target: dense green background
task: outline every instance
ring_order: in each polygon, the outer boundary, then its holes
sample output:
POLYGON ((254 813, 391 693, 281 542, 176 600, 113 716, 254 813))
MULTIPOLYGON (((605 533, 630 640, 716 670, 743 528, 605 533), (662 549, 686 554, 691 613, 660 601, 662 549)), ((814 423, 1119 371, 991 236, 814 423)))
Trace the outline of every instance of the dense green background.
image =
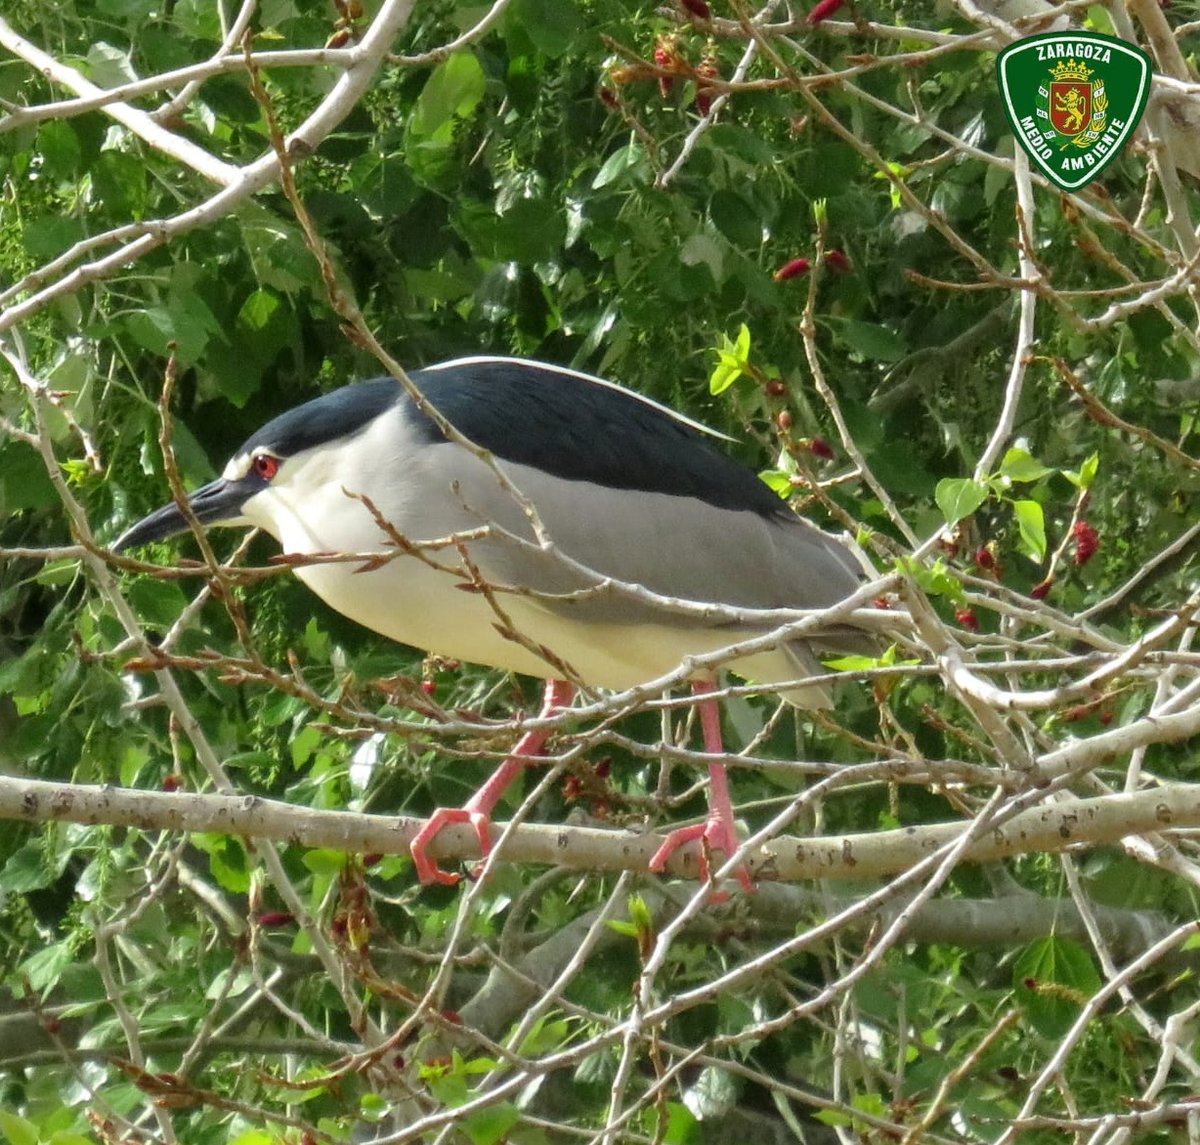
MULTIPOLYGON (((821 523, 875 532, 881 569, 909 545, 876 494, 884 488, 917 538, 948 534, 919 577, 952 632, 998 634, 997 601, 1015 603, 1031 623, 1002 633, 1035 656, 1044 627, 1028 594, 1055 567, 1047 604, 1076 617, 1126 583, 1196 522, 1197 468, 1160 445, 1196 452, 1198 326, 1188 236, 1200 199, 1186 169, 1155 177, 1139 144, 1077 200, 1036 185, 1037 332, 1005 463, 965 486, 999 418, 1018 333, 1016 186, 990 46, 953 10, 886 0, 768 32, 745 81, 695 141, 706 66, 729 78, 748 47, 735 5, 714 4, 715 26, 674 9, 612 0, 514 0, 489 34, 438 63, 385 65, 367 95, 294 176, 339 277, 383 346, 409 367, 483 350, 541 358, 609 376, 735 435, 734 450, 821 523), (876 488, 856 475, 805 352, 805 314, 817 360, 876 488), (1055 360, 1136 431, 1120 431, 1085 413, 1055 360), (1099 554, 1080 568, 1068 530, 1081 515, 1098 533, 1099 554), (679 61, 664 94, 649 64, 656 45, 679 61), (735 362, 719 394, 709 388, 722 346, 735 362), (945 510, 959 497, 973 510, 950 537, 945 510), (810 272, 776 282, 775 271, 800 257, 810 272), (823 506, 807 483, 831 478, 823 506)), ((453 1107, 525 1064, 546 1083, 459 1124, 475 1145, 592 1137, 609 1107, 620 1041, 551 1068, 535 1064, 628 1018, 638 969, 637 920, 605 941, 546 1022, 508 1058, 464 1036, 452 1061, 435 1021, 382 1065, 298 1091, 266 1077, 316 1078, 359 1034, 293 926, 257 931, 251 959, 241 920, 281 910, 253 849, 236 839, 0 823, 0 972, 12 1000, 0 1047, 0 1134, 13 1143, 121 1139, 120 1118, 140 1124, 147 1140, 301 1142, 305 1131, 270 1119, 285 1112, 343 1141, 357 1122, 453 1107), (208 1021, 203 1050, 185 1064, 189 1099, 158 1109, 113 1057, 131 1058, 131 1024, 151 1071, 178 1071, 187 1042, 208 1021), (230 1017, 272 972, 274 987, 308 1026, 260 1000, 230 1017), (69 1069, 44 1034, 47 1021, 83 1051, 69 1069)), ((848 1124, 851 1109, 909 1128, 929 1112, 937 1140, 996 1139, 1103 974, 1102 956, 1049 925, 1018 948, 958 938, 900 945, 814 1016, 770 1023, 846 974, 871 947, 865 931, 846 930, 666 1022, 662 1047, 639 1043, 621 1092, 626 1109, 688 1048, 709 1047, 621 1130, 625 1140, 717 1141, 719 1132, 787 1136, 784 1093, 801 1119, 814 1112, 788 1084, 827 1095, 826 1123, 848 1124)), ((206 481, 257 424, 300 400, 381 368, 346 337, 290 204, 274 184, 225 215, 38 309, 5 335, 96 445, 92 468, 67 417, 49 419, 60 469, 102 543, 165 499, 158 403, 171 346, 178 366, 173 442, 186 483, 206 481)), ((6 368, 0 379, 0 771, 42 778, 140 787, 205 786, 192 749, 150 697, 153 678, 123 670, 135 650, 77 559, 26 552, 72 542, 68 516, 34 447, 30 397, 6 368)), ((7 304, 66 273, 57 256, 110 229, 170 217, 205 199, 213 187, 100 113, 54 116, 0 133, 0 282, 7 304)), ((262 682, 230 684, 218 669, 176 672, 187 702, 239 789, 319 807, 418 812, 462 801, 488 769, 392 737, 364 748, 328 713, 262 682)), ((290 650, 320 696, 413 721, 399 676, 425 681, 442 707, 503 719, 535 703, 535 683, 431 661, 357 629, 278 576, 237 593, 261 661, 286 674, 290 650)), ((321 925, 342 942, 366 896, 375 969, 394 992, 359 978, 372 1013, 389 1029, 410 1012, 401 989, 422 992, 457 920, 460 891, 416 888, 407 858, 362 868, 292 847, 283 863, 321 925)), ((106 88, 210 58, 222 41, 215 3, 85 0, 53 5, 12 0, 3 16, 25 38, 106 88)), ((998 760, 968 712, 930 675, 885 691, 846 685, 833 724, 782 718, 756 752, 781 760, 998 760)), ((1117 846, 1080 856, 1078 888, 1058 858, 1032 855, 992 871, 960 867, 942 894, 1009 913, 1015 889, 1185 920, 1195 916, 1195 879, 1188 846, 1160 871, 1117 846)), ((1077 1043, 1039 1112, 1083 1117, 1128 1112, 1159 1060, 1153 1024, 1195 1001, 1194 985, 1160 962, 1132 983, 1146 1022, 1111 1004, 1077 1043)), ((598 876, 532 883, 539 873, 505 866, 461 934, 446 1007, 464 1008, 483 982, 485 945, 518 956, 602 904, 615 884, 598 876)), ((750 920, 743 904, 677 938, 658 989, 681 992, 773 948, 835 910, 814 900, 809 914, 750 920)), ((1144 716, 1155 690, 1194 682, 1195 663, 1183 656, 1012 726, 1035 753, 1144 716)), ((969 817, 989 787, 874 782, 821 801, 815 827, 829 833, 969 817)), ((236 166, 270 150, 267 119, 242 70, 210 77, 169 126, 236 166)), ((1123 645, 1178 607, 1196 581, 1195 544, 1167 557, 1092 623, 1123 645)), ((698 814, 701 796, 662 809, 653 756, 612 743, 588 755, 613 764, 596 806, 614 825, 698 814)), ((271 0, 253 18, 255 51, 319 47, 346 26, 332 7, 271 0)), ((201 583, 120 574, 125 597, 150 635, 170 630, 201 583)), ((288 130, 327 95, 333 72, 303 65, 263 73, 274 113, 288 130)), ((419 1, 396 52, 430 52, 476 23, 484 7, 419 1)), ((762 826, 801 786, 783 772, 738 772, 733 793, 748 825, 762 826)), ((210 599, 173 650, 243 655, 230 613, 210 599)), ((23 61, 0 57, 0 98, 24 107, 64 97, 23 61)), ((1146 782, 1194 778, 1194 751, 1153 746, 1140 762, 1146 782)), ((726 706, 733 747, 750 742, 775 704, 742 698, 726 706)), ((1087 796, 1122 787, 1125 756, 1076 787, 1087 796)), ((638 744, 655 744, 660 717, 641 712, 619 727, 638 744)), ((559 822, 573 810, 558 786, 535 808, 538 821, 559 822)), ((1200 1090, 1185 1061, 1156 1101, 1200 1090)), ((1030 669, 1009 686, 1053 689, 1068 676, 1030 669)), ((1099 31, 1123 30, 1098 6, 1085 15, 1099 31)), ((1195 6, 1174 3, 1164 19, 1183 25, 1195 6)), ((677 767, 670 788, 681 794, 696 777, 677 767)))

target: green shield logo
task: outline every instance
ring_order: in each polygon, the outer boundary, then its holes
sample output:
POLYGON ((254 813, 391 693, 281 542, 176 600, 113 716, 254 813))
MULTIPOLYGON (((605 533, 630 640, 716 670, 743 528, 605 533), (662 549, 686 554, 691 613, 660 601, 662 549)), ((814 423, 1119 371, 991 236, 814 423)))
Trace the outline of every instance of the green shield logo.
POLYGON ((1064 191, 1077 191, 1101 174, 1121 150, 1141 119, 1150 89, 1151 61, 1144 52, 1123 40, 1098 33, 1075 31, 1037 35, 1020 40, 1003 50, 996 59, 999 86, 1014 136, 1049 180, 1064 191))

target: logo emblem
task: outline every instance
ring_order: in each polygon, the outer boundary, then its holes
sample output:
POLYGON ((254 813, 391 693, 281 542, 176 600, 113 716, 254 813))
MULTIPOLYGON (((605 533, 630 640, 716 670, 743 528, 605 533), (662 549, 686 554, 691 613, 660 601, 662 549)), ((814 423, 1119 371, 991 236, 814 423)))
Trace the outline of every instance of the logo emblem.
POLYGON ((997 74, 1005 108, 1015 137, 1050 182, 1067 191, 1079 190, 1101 174, 1114 160, 1140 121, 1150 89, 1151 61, 1143 51, 1121 39, 1088 31, 1036 35, 1015 42, 997 56, 997 74))

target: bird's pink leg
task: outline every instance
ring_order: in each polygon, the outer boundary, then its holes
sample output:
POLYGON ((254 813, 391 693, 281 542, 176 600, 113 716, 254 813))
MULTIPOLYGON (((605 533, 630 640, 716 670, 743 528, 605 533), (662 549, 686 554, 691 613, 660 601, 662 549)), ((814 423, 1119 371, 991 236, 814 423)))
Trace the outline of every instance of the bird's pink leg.
MULTIPOLYGON (((711 874, 707 852, 721 851, 727 858, 735 854, 739 846, 725 767, 718 763, 709 763, 710 785, 708 815, 705 822, 671 831, 649 862, 649 870, 660 873, 672 854, 683 845, 698 839, 702 842, 699 861, 700 879, 707 880, 711 874)), ((715 684, 710 681, 696 681, 692 687, 700 697, 698 704, 706 752, 715 755, 723 754, 718 702, 705 694, 715 690, 715 684)), ((739 867, 736 874, 746 893, 754 893, 754 886, 745 867, 739 867)))
MULTIPOLYGON (((460 879, 460 875, 442 871, 427 853, 428 845, 445 826, 458 823, 469 823, 475 831, 482 854, 486 859, 492 848, 490 833, 491 814, 506 790, 528 765, 530 758, 539 755, 550 733, 546 728, 527 731, 518 742, 513 751, 461 809, 437 808, 411 842, 410 850, 419 880, 423 884, 434 882, 454 886, 460 879)), ((539 718, 546 718, 570 704, 574 694, 574 687, 565 681, 554 679, 546 682, 539 718)))

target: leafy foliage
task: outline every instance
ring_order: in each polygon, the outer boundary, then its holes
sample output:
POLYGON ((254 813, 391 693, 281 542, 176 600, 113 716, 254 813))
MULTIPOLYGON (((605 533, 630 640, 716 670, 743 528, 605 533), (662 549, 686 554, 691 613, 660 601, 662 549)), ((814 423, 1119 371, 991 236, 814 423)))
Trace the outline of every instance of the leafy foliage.
MULTIPOLYGON (((226 4, 16 0, 5 13, 0 136, 0 787, 0 1135, 13 1144, 91 1140, 280 1142, 394 1140, 691 1142, 842 1129, 871 1139, 1058 1140, 1062 1131, 1168 1141, 1200 1079, 1183 1023, 1194 1007, 1195 807, 1197 418, 1200 332, 1194 295, 1194 92, 1156 83, 1175 110, 1082 196, 1052 193, 1015 157, 994 82, 994 50, 1044 17, 1041 5, 947 9, 911 2, 753 14, 737 3, 514 0, 494 10, 445 0, 324 7, 272 0, 242 14, 226 4), (820 891, 763 878, 759 893, 713 904, 697 885, 615 873, 628 831, 700 814, 685 706, 564 727, 552 784, 532 772, 510 805, 584 847, 579 815, 610 829, 593 869, 500 863, 470 889, 418 888, 408 857, 301 844, 307 810, 414 816, 463 801, 510 745, 535 686, 382 642, 319 604, 255 541, 219 576, 197 565, 176 573, 115 561, 103 546, 167 495, 163 426, 185 485, 203 482, 262 420, 305 398, 384 368, 343 320, 351 298, 377 340, 409 367, 483 349, 551 360, 611 377, 731 434, 730 448, 816 523, 856 534, 876 561, 881 602, 915 617, 883 657, 846 657, 834 714, 795 718, 768 695, 725 700, 727 737, 756 763, 732 771, 744 828, 813 836, 820 891), (178 821, 61 815, 21 783, 57 781, 59 803, 90 784, 177 795, 178 821), (194 820, 188 793, 214 791, 292 804, 296 836, 279 845, 194 820), (945 823, 1004 844, 985 866, 946 848, 945 823), (273 123, 293 133, 287 168, 318 244, 284 191, 273 123)), ((1095 7, 1072 15, 1099 29, 1195 53, 1195 26, 1180 6, 1131 16, 1095 7)), ((191 540, 154 549, 155 564, 176 567, 191 540)))

